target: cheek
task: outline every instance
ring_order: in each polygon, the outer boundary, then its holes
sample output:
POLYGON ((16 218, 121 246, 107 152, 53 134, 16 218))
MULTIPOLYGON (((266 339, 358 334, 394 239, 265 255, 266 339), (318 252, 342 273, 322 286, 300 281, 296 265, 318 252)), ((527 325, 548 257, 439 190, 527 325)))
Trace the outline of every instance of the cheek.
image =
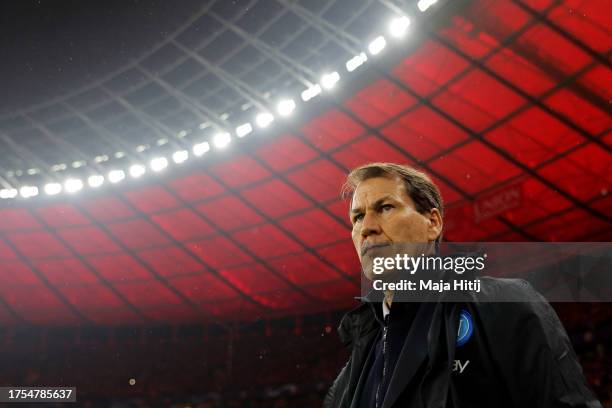
POLYGON ((394 242, 427 242, 427 225, 423 217, 418 214, 411 213, 389 223, 388 235, 394 242))

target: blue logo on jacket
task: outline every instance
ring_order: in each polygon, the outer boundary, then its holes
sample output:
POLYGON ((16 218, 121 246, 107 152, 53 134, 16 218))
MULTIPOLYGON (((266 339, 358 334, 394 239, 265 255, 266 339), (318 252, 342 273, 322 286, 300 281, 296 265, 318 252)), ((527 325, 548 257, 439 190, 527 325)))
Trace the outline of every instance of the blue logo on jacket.
POLYGON ((472 335, 474 330, 474 325, 472 315, 465 309, 460 312, 457 340, 456 345, 459 347, 464 345, 470 339, 472 335))

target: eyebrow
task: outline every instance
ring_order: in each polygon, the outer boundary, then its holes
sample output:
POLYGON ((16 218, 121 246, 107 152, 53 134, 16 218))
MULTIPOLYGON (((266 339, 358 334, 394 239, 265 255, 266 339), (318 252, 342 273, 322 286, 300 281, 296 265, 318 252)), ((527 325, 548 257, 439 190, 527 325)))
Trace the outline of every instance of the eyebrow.
MULTIPOLYGON (((379 207, 383 202, 394 199, 390 196, 385 196, 381 198, 380 198, 373 203, 372 208, 374 208, 379 207)), ((351 209, 350 214, 354 214, 363 212, 363 207, 359 207, 357 208, 351 209)))

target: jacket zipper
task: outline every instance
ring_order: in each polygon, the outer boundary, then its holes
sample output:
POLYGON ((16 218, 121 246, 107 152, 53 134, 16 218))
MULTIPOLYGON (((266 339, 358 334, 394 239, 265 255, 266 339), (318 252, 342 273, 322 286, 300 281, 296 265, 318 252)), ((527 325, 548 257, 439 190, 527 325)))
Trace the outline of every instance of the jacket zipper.
POLYGON ((376 400, 376 408, 381 408, 382 401, 380 397, 381 387, 386 379, 386 374, 388 362, 387 349, 387 343, 388 321, 388 314, 385 320, 383 331, 383 345, 382 349, 383 357, 383 366, 382 379, 377 388, 375 402, 376 400))

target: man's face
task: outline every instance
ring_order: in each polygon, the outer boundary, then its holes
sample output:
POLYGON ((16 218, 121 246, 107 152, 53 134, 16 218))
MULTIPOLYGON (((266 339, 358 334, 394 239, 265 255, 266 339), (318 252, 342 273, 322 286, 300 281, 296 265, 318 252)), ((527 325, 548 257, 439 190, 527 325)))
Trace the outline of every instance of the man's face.
MULTIPOLYGON (((410 243, 425 243, 434 241, 441 232, 442 222, 439 211, 435 209, 430 213, 422 214, 417 211, 414 203, 408 195, 403 181, 399 178, 376 177, 365 180, 358 185, 354 192, 351 207, 352 239, 359 258, 363 265, 366 257, 380 256, 391 243, 397 249, 401 244, 410 243)), ((366 277, 370 277, 366 271, 366 277)))

